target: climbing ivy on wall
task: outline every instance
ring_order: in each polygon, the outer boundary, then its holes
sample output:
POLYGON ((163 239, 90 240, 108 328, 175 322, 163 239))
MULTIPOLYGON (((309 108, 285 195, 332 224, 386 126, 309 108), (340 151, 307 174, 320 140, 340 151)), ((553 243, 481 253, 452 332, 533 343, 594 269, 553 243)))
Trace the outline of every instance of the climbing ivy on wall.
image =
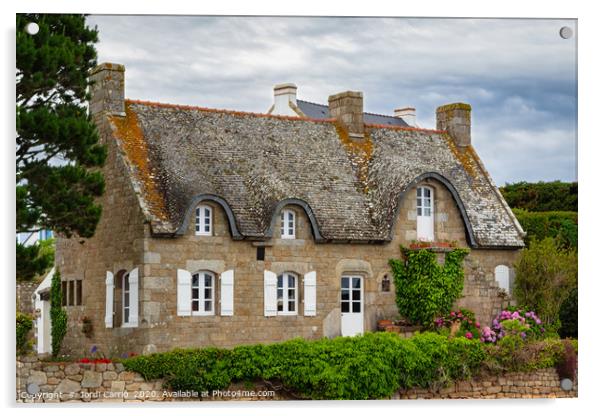
POLYGON ((62 306, 62 302, 61 279, 60 272, 57 268, 51 280, 50 298, 51 306, 50 312, 51 326, 51 334, 52 354, 55 358, 59 354, 63 339, 66 333, 67 327, 67 316, 66 312, 62 306))
POLYGON ((400 314, 415 324, 427 326, 432 325, 435 317, 449 312, 455 302, 460 296, 463 289, 464 277, 463 260, 470 250, 466 249, 455 249, 446 253, 444 266, 440 265, 437 261, 437 254, 429 249, 411 250, 401 246, 402 259, 390 259, 389 263, 393 272, 396 291, 396 301, 400 314))

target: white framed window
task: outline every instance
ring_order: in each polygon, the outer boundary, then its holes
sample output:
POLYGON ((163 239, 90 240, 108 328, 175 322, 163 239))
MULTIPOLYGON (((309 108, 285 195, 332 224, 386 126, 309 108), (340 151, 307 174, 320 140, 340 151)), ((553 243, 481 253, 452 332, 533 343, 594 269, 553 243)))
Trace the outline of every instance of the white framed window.
POLYGON ((123 324, 127 324, 130 323, 131 309, 131 302, 130 277, 129 273, 125 273, 122 278, 122 308, 123 324))
POLYGON ((295 212, 291 210, 283 210, 281 213, 281 238, 286 239, 295 239, 295 212))
POLYGON ((195 234, 208 236, 212 235, 212 207, 205 205, 200 205, 196 208, 195 225, 195 234))
POLYGON ((417 239, 423 241, 434 241, 434 194, 432 188, 425 186, 417 187, 416 202, 417 226, 417 239))
POLYGON ((297 295, 298 291, 297 289, 298 279, 296 275, 288 271, 277 276, 277 286, 276 284, 277 293, 276 300, 277 306, 276 310, 278 315, 297 315, 297 295))
POLYGON ((191 309, 192 315, 214 315, 215 275, 210 272, 204 271, 203 272, 199 272, 192 275, 191 286, 191 309))
POLYGON ((511 294, 510 270, 508 266, 504 265, 499 265, 495 267, 495 279, 501 289, 503 289, 507 294, 511 294))

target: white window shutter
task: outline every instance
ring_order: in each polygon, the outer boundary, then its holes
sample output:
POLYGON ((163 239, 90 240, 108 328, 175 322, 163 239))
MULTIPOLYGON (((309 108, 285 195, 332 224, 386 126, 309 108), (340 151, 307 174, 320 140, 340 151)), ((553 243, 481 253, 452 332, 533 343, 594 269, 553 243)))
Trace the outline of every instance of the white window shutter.
POLYGON ((139 277, 138 268, 134 268, 129 274, 130 296, 130 314, 128 326, 134 327, 138 327, 139 303, 139 277))
POLYGON ((277 278, 276 274, 270 271, 266 270, 264 272, 264 316, 277 316, 277 278))
POLYGON ((221 316, 233 316, 233 296, 234 274, 234 270, 227 270, 221 274, 220 300, 221 308, 221 316))
POLYGON ((316 272, 312 271, 304 275, 304 316, 316 316, 317 309, 316 306, 316 272))
POLYGON ((177 316, 191 316, 191 291, 192 275, 189 271, 181 269, 177 269, 177 316))
POLYGON ((105 316, 105 324, 106 328, 113 328, 114 289, 114 276, 112 272, 106 271, 106 278, 105 282, 106 286, 106 293, 105 316))

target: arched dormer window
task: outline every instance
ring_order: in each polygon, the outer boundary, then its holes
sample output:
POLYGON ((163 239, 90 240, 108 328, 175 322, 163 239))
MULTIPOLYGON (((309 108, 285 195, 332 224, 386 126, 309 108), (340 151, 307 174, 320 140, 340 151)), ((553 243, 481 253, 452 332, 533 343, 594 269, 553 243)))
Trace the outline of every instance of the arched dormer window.
POLYGON ((417 224, 417 239, 420 241, 434 241, 434 193, 432 187, 422 186, 417 187, 416 202, 417 224))
POLYGON ((212 235, 212 227, 213 217, 212 213, 213 209, 208 205, 200 205, 196 208, 195 229, 195 235, 199 235, 208 236, 212 235))
POLYGON ((295 212, 291 210, 286 209, 281 211, 281 239, 295 239, 296 230, 295 223, 295 212))

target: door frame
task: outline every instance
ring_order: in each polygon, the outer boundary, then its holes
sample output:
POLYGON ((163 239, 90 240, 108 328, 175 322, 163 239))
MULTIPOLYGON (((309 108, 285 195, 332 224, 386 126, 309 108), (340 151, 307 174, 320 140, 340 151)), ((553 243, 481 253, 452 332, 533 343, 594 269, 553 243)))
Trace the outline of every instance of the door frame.
POLYGON ((350 312, 343 313, 341 306, 341 336, 351 336, 365 333, 365 283, 366 277, 360 273, 343 273, 339 280, 339 305, 343 302, 342 295, 342 281, 345 277, 349 279, 349 300, 350 312), (345 320, 343 314, 351 315, 358 314, 362 316, 358 320, 361 325, 361 330, 353 333, 344 334, 344 322, 345 320), (352 299, 351 284, 353 278, 360 278, 360 307, 361 309, 359 313, 352 312, 352 299))

